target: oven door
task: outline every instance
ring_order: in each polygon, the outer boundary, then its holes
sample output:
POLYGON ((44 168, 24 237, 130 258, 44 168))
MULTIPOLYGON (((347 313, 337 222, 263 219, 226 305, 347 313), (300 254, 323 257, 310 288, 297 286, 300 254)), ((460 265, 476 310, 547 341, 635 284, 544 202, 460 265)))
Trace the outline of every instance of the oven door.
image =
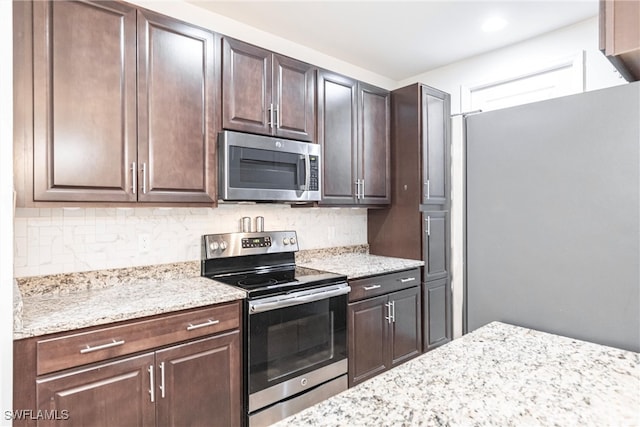
POLYGON ((263 298, 249 302, 248 331, 248 370, 249 412, 253 412, 277 402, 317 386, 346 373, 347 369, 346 317, 347 297, 350 288, 345 282, 316 289, 301 291, 277 297, 263 298))
POLYGON ((219 147, 220 169, 220 195, 225 200, 250 200, 305 201, 320 200, 320 147, 316 144, 227 131, 220 134, 219 147))

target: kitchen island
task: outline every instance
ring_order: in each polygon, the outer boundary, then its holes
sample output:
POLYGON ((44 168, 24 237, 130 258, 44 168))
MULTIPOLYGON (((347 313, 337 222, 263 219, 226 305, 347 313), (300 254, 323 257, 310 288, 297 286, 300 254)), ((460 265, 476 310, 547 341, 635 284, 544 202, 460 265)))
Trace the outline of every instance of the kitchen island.
POLYGON ((494 322, 282 421, 276 426, 349 426, 484 425, 507 426, 514 425, 561 426, 640 426, 640 354, 497 322, 494 322))

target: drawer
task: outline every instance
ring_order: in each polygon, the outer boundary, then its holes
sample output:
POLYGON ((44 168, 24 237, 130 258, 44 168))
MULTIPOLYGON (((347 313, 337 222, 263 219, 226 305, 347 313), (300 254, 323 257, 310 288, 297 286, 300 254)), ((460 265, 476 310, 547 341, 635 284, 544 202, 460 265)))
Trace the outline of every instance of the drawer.
POLYGON ((87 332, 73 333, 54 338, 37 341, 37 375, 44 374, 83 365, 179 342, 240 327, 240 304, 235 302, 230 304, 219 305, 177 314, 171 314, 153 319, 133 322, 122 325, 107 327, 87 332))
POLYGON ((420 285, 421 276, 419 267, 414 269, 368 277, 362 279, 350 280, 349 283, 351 290, 349 294, 349 302, 354 301, 375 296, 386 294, 395 291, 411 287, 420 285))

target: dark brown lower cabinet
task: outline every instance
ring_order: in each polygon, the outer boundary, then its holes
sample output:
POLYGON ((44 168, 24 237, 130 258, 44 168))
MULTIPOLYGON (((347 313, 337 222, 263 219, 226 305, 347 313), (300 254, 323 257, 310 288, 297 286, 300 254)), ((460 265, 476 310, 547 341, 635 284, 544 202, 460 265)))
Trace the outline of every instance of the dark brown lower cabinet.
POLYGON ((239 347, 239 330, 158 351, 156 355, 156 377, 161 379, 156 393, 158 426, 239 426, 241 411, 240 362, 242 358, 239 347))
POLYGON ((38 412, 48 415, 37 421, 37 426, 105 426, 156 426, 155 405, 150 399, 149 386, 149 367, 154 365, 154 353, 147 353, 141 355, 99 365, 94 367, 74 370, 37 380, 37 390, 38 412))
POLYGON ((71 370, 38 379, 36 388, 39 414, 47 415, 37 421, 37 426, 83 427, 88 426, 104 427, 119 426, 151 427, 156 426, 240 426, 241 404, 239 330, 227 333, 91 367, 71 370))
POLYGON ((416 286, 410 288, 348 304, 349 356, 349 387, 353 386, 377 375, 420 354, 422 346, 421 342, 420 287, 416 286))
POLYGON ((450 341, 452 336, 451 325, 451 303, 450 299, 451 291, 448 277, 431 281, 424 284, 423 295, 423 302, 425 322, 424 323, 425 327, 423 345, 424 343, 424 353, 450 341))

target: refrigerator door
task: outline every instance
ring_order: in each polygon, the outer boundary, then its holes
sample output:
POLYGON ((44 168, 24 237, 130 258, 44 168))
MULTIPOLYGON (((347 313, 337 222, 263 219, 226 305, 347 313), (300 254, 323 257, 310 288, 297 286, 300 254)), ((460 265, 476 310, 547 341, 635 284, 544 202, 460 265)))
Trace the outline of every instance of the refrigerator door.
POLYGON ((496 320, 640 352, 640 238, 640 83, 625 85, 471 116, 467 117, 466 189, 467 283, 466 296, 467 326, 469 331, 496 320))

